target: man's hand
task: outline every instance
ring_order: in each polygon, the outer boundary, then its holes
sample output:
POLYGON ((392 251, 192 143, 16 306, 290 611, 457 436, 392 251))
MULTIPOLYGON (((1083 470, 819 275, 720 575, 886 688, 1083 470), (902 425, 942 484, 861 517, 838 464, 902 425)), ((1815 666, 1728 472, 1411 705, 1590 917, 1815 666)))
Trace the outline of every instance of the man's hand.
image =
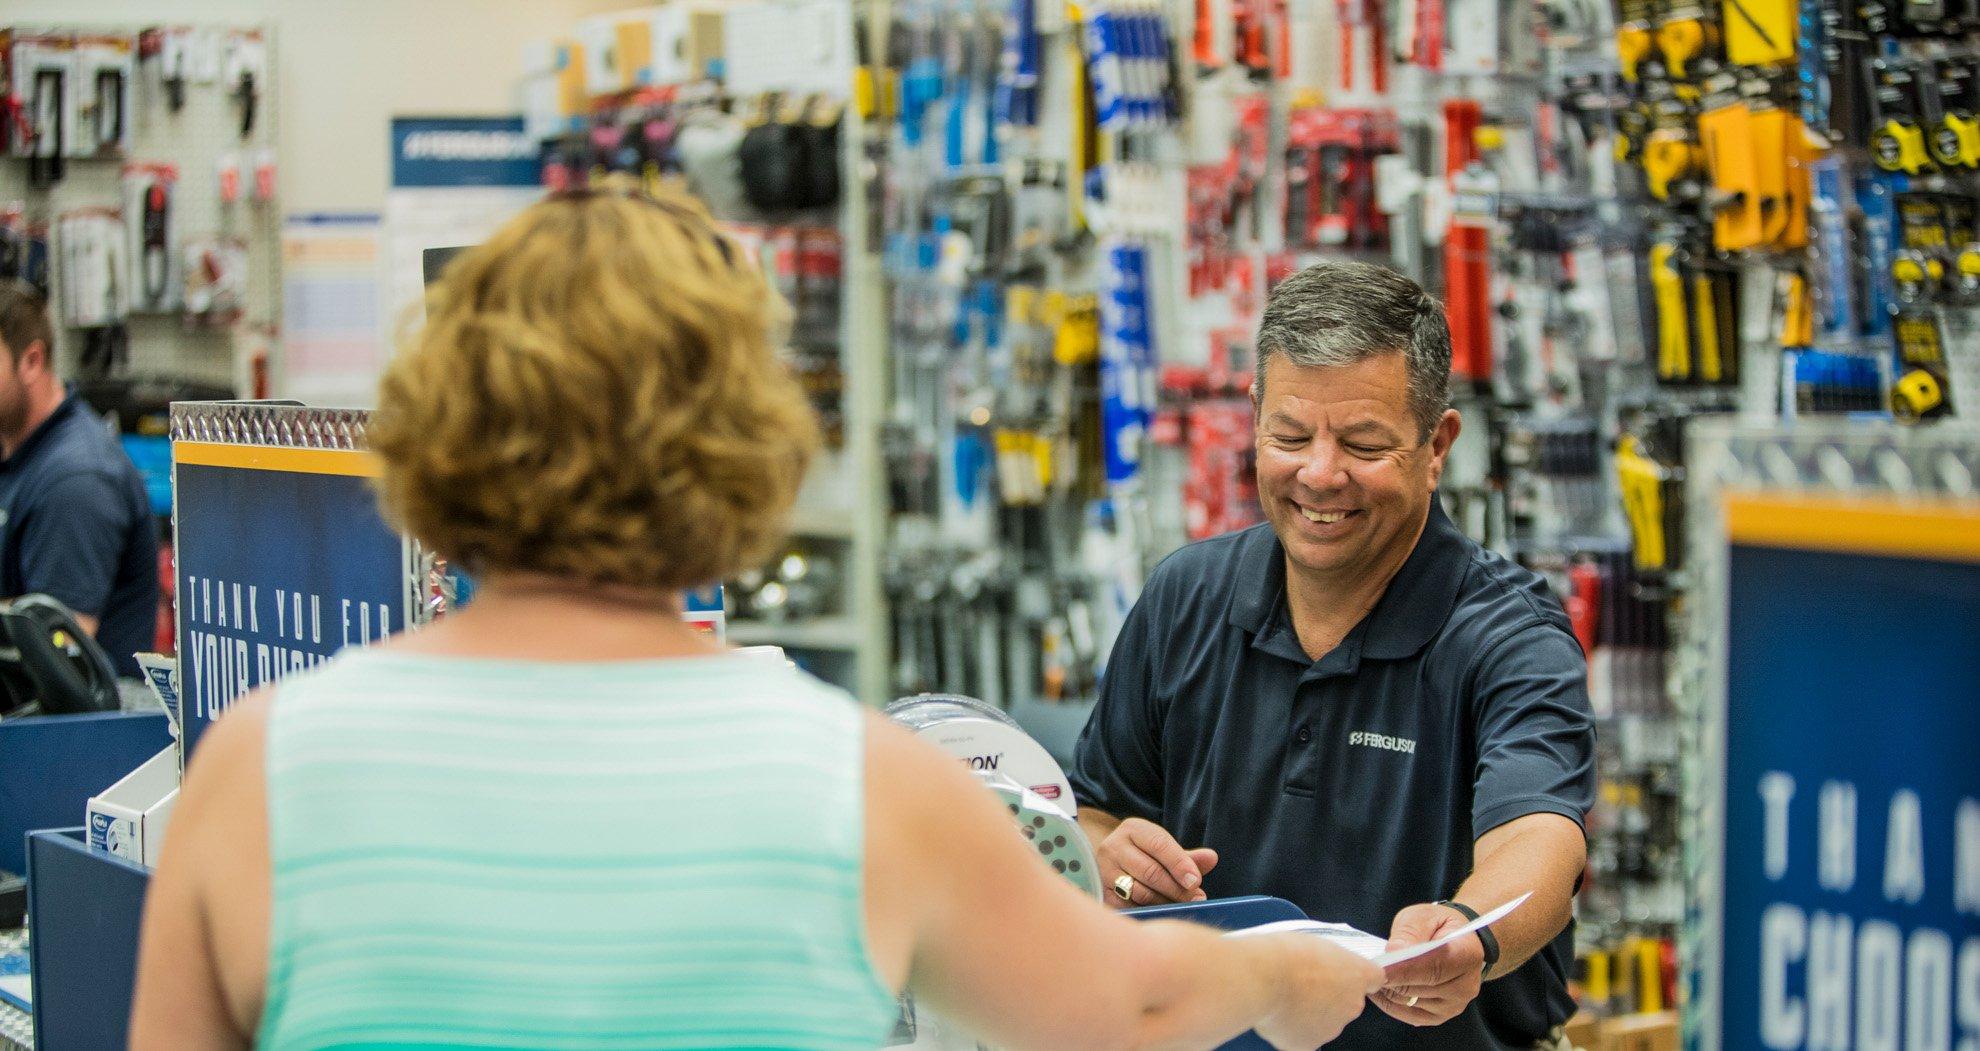
POLYGON ((1169 832, 1149 821, 1131 817, 1121 823, 1096 848, 1107 903, 1116 909, 1203 900, 1208 896, 1201 888, 1202 878, 1217 864, 1217 852, 1207 848, 1185 850, 1169 832), (1122 900, 1115 888, 1123 873, 1134 879, 1129 901, 1122 900))
MULTIPOLYGON (((1436 1026, 1460 1015, 1480 993, 1485 956, 1483 942, 1475 936, 1462 938, 1438 950, 1387 969, 1385 987, 1371 999, 1378 1007, 1393 1018, 1414 1026, 1436 1026)), ((1387 948, 1392 950, 1429 941, 1469 923, 1467 916, 1444 905, 1422 904, 1406 908, 1396 916, 1387 948)))

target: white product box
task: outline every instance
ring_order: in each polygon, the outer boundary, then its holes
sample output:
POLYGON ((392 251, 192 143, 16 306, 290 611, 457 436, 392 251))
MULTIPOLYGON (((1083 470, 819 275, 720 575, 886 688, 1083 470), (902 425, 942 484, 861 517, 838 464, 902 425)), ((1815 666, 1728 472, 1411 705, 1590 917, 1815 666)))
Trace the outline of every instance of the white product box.
POLYGON ((167 825, 179 792, 179 764, 176 745, 161 752, 87 803, 86 822, 89 845, 146 866, 157 865, 167 825))
POLYGON ((737 647, 732 651, 737 655, 758 661, 768 666, 783 667, 796 667, 795 663, 789 660, 785 652, 781 647, 773 645, 758 645, 756 646, 737 647))

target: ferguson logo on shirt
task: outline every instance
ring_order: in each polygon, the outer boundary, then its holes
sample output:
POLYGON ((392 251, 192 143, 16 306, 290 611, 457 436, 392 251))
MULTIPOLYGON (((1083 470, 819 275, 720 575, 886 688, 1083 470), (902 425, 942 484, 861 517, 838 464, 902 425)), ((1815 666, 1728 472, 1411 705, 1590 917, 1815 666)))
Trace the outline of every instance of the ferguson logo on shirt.
POLYGON ((1360 731, 1350 733, 1349 742, 1350 746, 1362 746, 1413 755, 1417 746, 1416 740, 1360 731))

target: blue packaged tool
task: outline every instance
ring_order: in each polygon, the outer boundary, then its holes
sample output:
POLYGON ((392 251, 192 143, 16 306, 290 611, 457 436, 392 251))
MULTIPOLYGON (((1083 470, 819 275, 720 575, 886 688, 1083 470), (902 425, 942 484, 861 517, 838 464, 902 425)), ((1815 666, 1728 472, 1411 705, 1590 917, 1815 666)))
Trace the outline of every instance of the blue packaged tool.
POLYGON ((1146 247, 1129 242, 1116 242, 1106 252, 1106 282, 1101 301, 1102 341, 1100 366, 1103 448, 1108 482, 1117 484, 1130 480, 1138 473, 1146 435, 1153 419, 1156 363, 1147 275, 1146 247))
POLYGON ((1882 413, 1884 381, 1881 356, 1807 350, 1794 353, 1790 358, 1793 389, 1792 405, 1796 414, 1882 413))
POLYGON ((1152 426, 1157 394, 1157 378, 1153 334, 1153 305, 1149 290, 1148 250, 1144 244, 1127 245, 1124 261, 1132 274, 1133 299, 1127 315, 1132 321, 1130 337, 1132 395, 1136 422, 1144 432, 1152 426))
POLYGON ((990 461, 989 447, 979 429, 966 428, 957 430, 954 441, 953 460, 955 494, 963 509, 968 510, 973 508, 979 495, 984 472, 990 461))
POLYGON ((967 147, 967 126, 969 105, 970 79, 966 71, 959 68, 953 72, 941 101, 946 106, 943 116, 944 145, 943 152, 944 164, 953 169, 969 163, 967 147))
POLYGON ((1798 6, 1796 51, 1797 61, 1797 89, 1803 121, 1809 127, 1826 133, 1829 127, 1831 87, 1824 50, 1827 35, 1824 23, 1823 0, 1801 0, 1798 6))
POLYGON ((1853 272, 1854 253, 1850 249, 1847 225, 1847 185, 1840 156, 1830 155, 1811 163, 1813 194, 1811 204, 1812 226, 1818 270, 1815 275, 1815 301, 1819 312, 1821 332, 1825 339, 1853 338, 1857 331, 1855 282, 1853 272))
POLYGON ((1134 22, 1133 56, 1138 79, 1135 95, 1135 117, 1137 125, 1152 125, 1158 122, 1160 103, 1160 84, 1159 14, 1151 7, 1137 10, 1134 22))
POLYGON ((1865 288, 1866 300, 1860 321, 1862 335, 1872 337, 1884 336, 1891 332, 1891 318, 1896 302, 1891 265, 1897 250, 1896 236, 1895 197, 1907 187, 1908 179, 1883 173, 1867 173, 1858 177, 1857 203, 1864 220, 1865 288))
POLYGON ((1089 77, 1094 97, 1095 119, 1100 127, 1111 130, 1119 129, 1129 117, 1124 93, 1126 89, 1116 11, 1112 3, 1104 0, 1092 9, 1085 23, 1089 77))
POLYGON ((1143 56, 1147 79, 1144 97, 1145 120, 1151 125, 1160 126, 1167 122, 1167 107, 1169 96, 1166 86, 1169 71, 1168 56, 1168 31, 1167 20, 1160 6, 1150 5, 1143 22, 1143 56))
POLYGON ((919 146, 924 138, 927 109, 943 96, 943 62, 934 47, 934 32, 927 9, 915 9, 909 29, 912 40, 912 55, 900 77, 898 117, 904 143, 910 148, 919 146))
POLYGON ((1020 126, 1035 127, 1039 122, 1039 85, 1042 69, 1042 38, 1038 30, 1035 0, 1014 0, 1017 6, 1019 22, 1019 40, 1018 63, 1014 78, 1020 93, 1020 126))
POLYGON ((942 96, 941 82, 942 77, 940 60, 933 56, 920 56, 911 62, 901 81, 900 123, 904 141, 910 147, 919 146, 923 138, 926 114, 930 105, 942 96))
POLYGON ((1039 36, 1036 23, 1036 0, 1011 0, 1000 71, 995 112, 996 123, 1004 127, 1034 128, 1038 122, 1037 100, 1039 73, 1039 36))
POLYGON ((1124 123, 1129 126, 1139 126, 1145 119, 1146 82, 1142 41, 1142 13, 1130 6, 1124 5, 1114 17, 1122 72, 1124 123))
POLYGON ((974 305, 981 325, 982 345, 992 353, 1002 346, 1005 317, 1004 286, 1000 280, 984 279, 977 283, 974 305))
POLYGON ((974 138, 977 143, 977 163, 984 165, 995 165, 1001 162, 1001 149, 999 141, 998 96, 994 73, 978 93, 982 99, 973 116, 974 138))
POLYGON ((1179 73, 1180 49, 1176 40, 1175 27, 1165 15, 1158 19, 1159 36, 1158 41, 1158 52, 1160 95, 1159 116, 1163 123, 1173 125, 1180 122, 1183 116, 1181 109, 1182 102, 1181 85, 1176 81, 1179 73))
POLYGON ((1100 298, 1101 334, 1099 369, 1103 447, 1105 475, 1110 484, 1126 483, 1139 471, 1140 425, 1135 405, 1133 333, 1136 321, 1128 315, 1136 293, 1132 273, 1126 263, 1128 247, 1117 243, 1106 251, 1106 285, 1100 298))

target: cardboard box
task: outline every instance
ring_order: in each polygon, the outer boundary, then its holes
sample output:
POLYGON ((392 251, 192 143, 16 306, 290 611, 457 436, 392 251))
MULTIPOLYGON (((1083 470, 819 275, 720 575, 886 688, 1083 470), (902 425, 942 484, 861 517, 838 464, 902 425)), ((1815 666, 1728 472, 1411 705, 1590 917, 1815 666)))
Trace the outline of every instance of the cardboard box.
POLYGON ((1680 1051, 1680 1031, 1677 1011, 1666 1011, 1657 1013, 1626 1016, 1607 1020, 1602 1024, 1599 1051, 1680 1051))
POLYGON ((722 4, 703 2, 688 5, 686 30, 682 38, 680 61, 682 70, 689 81, 698 80, 709 76, 713 68, 726 58, 726 12, 722 4))
POLYGON ((578 22, 565 48, 571 71, 563 84, 565 92, 597 98, 645 87, 686 84, 704 79, 724 55, 724 10, 716 0, 676 0, 670 3, 628 11, 594 16, 578 22))
POLYGON ((1564 1035, 1569 1044, 1581 1051, 1594 1051, 1599 1045, 1600 1039, 1601 1019, 1585 1012, 1580 1012, 1567 1022, 1564 1028, 1564 1035))
POLYGON ((590 97, 586 90, 586 67, 585 48, 580 41, 574 39, 558 40, 555 46, 555 93, 558 113, 565 118, 578 118, 590 112, 590 97))
POLYGON ((180 778, 177 746, 165 749, 100 794, 89 799, 86 810, 86 826, 89 845, 139 864, 155 867, 161 851, 166 828, 179 791, 180 778))

